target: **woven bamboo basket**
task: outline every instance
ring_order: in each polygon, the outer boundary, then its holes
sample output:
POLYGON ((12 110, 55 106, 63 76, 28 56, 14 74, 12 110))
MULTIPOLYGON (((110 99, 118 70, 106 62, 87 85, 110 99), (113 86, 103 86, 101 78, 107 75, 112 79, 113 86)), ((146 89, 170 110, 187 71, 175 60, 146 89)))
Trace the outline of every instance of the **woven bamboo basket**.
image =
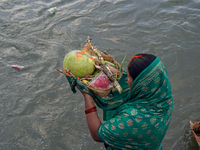
MULTIPOLYGON (((89 84, 85 84, 87 87, 89 89, 101 97, 103 97, 107 96, 110 92, 112 90, 113 86, 109 88, 105 89, 102 89, 94 87, 93 86, 89 84)), ((112 62, 119 67, 121 66, 116 62, 116 61, 112 62)), ((120 79, 121 78, 123 71, 121 71, 120 75, 120 79)))
MULTIPOLYGON (((89 84, 85 84, 81 79, 78 80, 82 83, 89 89, 101 97, 104 97, 108 95, 111 90, 112 90, 114 86, 111 87, 106 89, 102 89, 94 87, 93 86, 89 84)), ((106 54, 98 50, 98 51, 101 55, 105 61, 108 61, 116 65, 118 70, 120 68, 120 64, 109 55, 106 54)), ((96 56, 97 58, 97 56, 94 52, 92 48, 90 43, 89 42, 83 47, 82 51, 83 50, 87 52, 92 56, 96 56)), ((60 70, 56 68, 57 70, 67 76, 71 77, 75 77, 66 67, 64 70, 60 70)), ((119 81, 119 80, 121 77, 123 73, 123 69, 122 67, 120 74, 119 72, 119 77, 117 81, 119 81)))

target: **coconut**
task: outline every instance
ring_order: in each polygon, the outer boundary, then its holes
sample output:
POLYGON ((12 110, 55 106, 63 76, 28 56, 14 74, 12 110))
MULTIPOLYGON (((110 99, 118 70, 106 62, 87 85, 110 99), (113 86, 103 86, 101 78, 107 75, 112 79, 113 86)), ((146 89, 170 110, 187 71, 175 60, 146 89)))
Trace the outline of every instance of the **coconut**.
POLYGON ((76 50, 69 52, 65 57, 63 62, 63 66, 64 70, 65 68, 69 69, 70 72, 75 76, 81 78, 86 76, 87 75, 92 75, 95 70, 95 62, 92 56, 86 52, 85 51, 76 50))

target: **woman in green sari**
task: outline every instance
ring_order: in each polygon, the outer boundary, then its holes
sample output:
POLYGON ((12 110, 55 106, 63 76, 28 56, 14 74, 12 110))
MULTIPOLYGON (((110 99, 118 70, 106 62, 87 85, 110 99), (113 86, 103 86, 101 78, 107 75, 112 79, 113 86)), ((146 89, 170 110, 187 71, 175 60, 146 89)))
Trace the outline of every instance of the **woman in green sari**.
MULTIPOLYGON (((94 140, 100 142, 104 142, 105 146, 107 150, 119 150, 117 149, 125 150, 129 149, 146 150, 161 150, 162 148, 161 143, 165 135, 171 119, 173 107, 173 99, 171 93, 171 86, 168 77, 166 69, 163 64, 158 57, 148 54, 138 54, 131 59, 128 65, 127 70, 127 77, 121 79, 124 81, 119 81, 119 83, 123 83, 122 87, 125 92, 122 93, 121 96, 112 96, 112 99, 106 98, 103 101, 100 97, 92 95, 82 88, 78 86, 82 93, 85 99, 85 110, 87 122, 90 132, 94 140), (112 115, 108 118, 106 122, 102 123, 99 118, 96 111, 95 103, 104 110, 112 110, 112 115), (108 103, 114 103, 117 98, 121 101, 116 105, 112 105, 108 103), (127 88, 126 84, 127 85, 131 88, 127 88)), ((124 76, 126 76, 126 72, 124 72, 124 76)))

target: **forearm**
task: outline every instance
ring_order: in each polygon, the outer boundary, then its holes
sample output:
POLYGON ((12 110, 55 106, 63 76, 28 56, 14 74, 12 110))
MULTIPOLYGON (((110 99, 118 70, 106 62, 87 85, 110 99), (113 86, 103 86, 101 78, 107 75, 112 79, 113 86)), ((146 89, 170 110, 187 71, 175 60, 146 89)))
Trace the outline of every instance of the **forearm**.
MULTIPOLYGON (((101 141, 98 136, 98 129, 101 124, 101 122, 98 116, 96 111, 94 112, 93 112, 86 114, 87 123, 90 131, 91 135, 95 141, 101 142, 101 141)), ((95 106, 94 100, 93 99, 90 95, 86 94, 82 94, 84 95, 85 103, 85 110, 89 109, 95 106)))

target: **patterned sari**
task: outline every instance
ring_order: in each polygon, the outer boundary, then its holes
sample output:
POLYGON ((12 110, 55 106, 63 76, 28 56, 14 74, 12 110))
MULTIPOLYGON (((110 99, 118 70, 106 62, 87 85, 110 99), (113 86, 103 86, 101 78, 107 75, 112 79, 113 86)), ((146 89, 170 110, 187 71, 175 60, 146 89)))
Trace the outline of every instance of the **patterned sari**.
POLYGON ((99 137, 101 141, 105 143, 107 150, 117 150, 119 149, 124 150, 128 149, 145 150, 161 150, 162 148, 161 143, 166 133, 169 124, 171 119, 173 107, 173 98, 171 94, 171 86, 168 77, 167 71, 160 59, 156 58, 148 67, 139 74, 132 84, 132 86, 130 89, 127 83, 127 75, 124 70, 123 75, 119 81, 123 91, 120 95, 114 87, 111 93, 107 96, 103 97, 103 98, 94 93, 90 91, 76 78, 71 77, 67 77, 71 87, 71 90, 76 94, 75 86, 78 86, 82 91, 87 93, 93 97, 95 102, 97 106, 103 109, 104 113, 104 119, 106 122, 100 125, 98 132, 99 137))
POLYGON ((99 137, 105 144, 108 150, 115 150, 120 149, 124 150, 128 149, 147 150, 161 150, 162 148, 161 143, 166 133, 169 124, 171 119, 173 107, 173 99, 171 93, 171 86, 168 77, 166 69, 160 59, 156 58, 147 68, 140 73, 134 81, 128 95, 126 97, 126 101, 122 100, 123 102, 115 109, 115 113, 112 118, 108 120, 104 123, 100 125, 98 132, 99 137))

